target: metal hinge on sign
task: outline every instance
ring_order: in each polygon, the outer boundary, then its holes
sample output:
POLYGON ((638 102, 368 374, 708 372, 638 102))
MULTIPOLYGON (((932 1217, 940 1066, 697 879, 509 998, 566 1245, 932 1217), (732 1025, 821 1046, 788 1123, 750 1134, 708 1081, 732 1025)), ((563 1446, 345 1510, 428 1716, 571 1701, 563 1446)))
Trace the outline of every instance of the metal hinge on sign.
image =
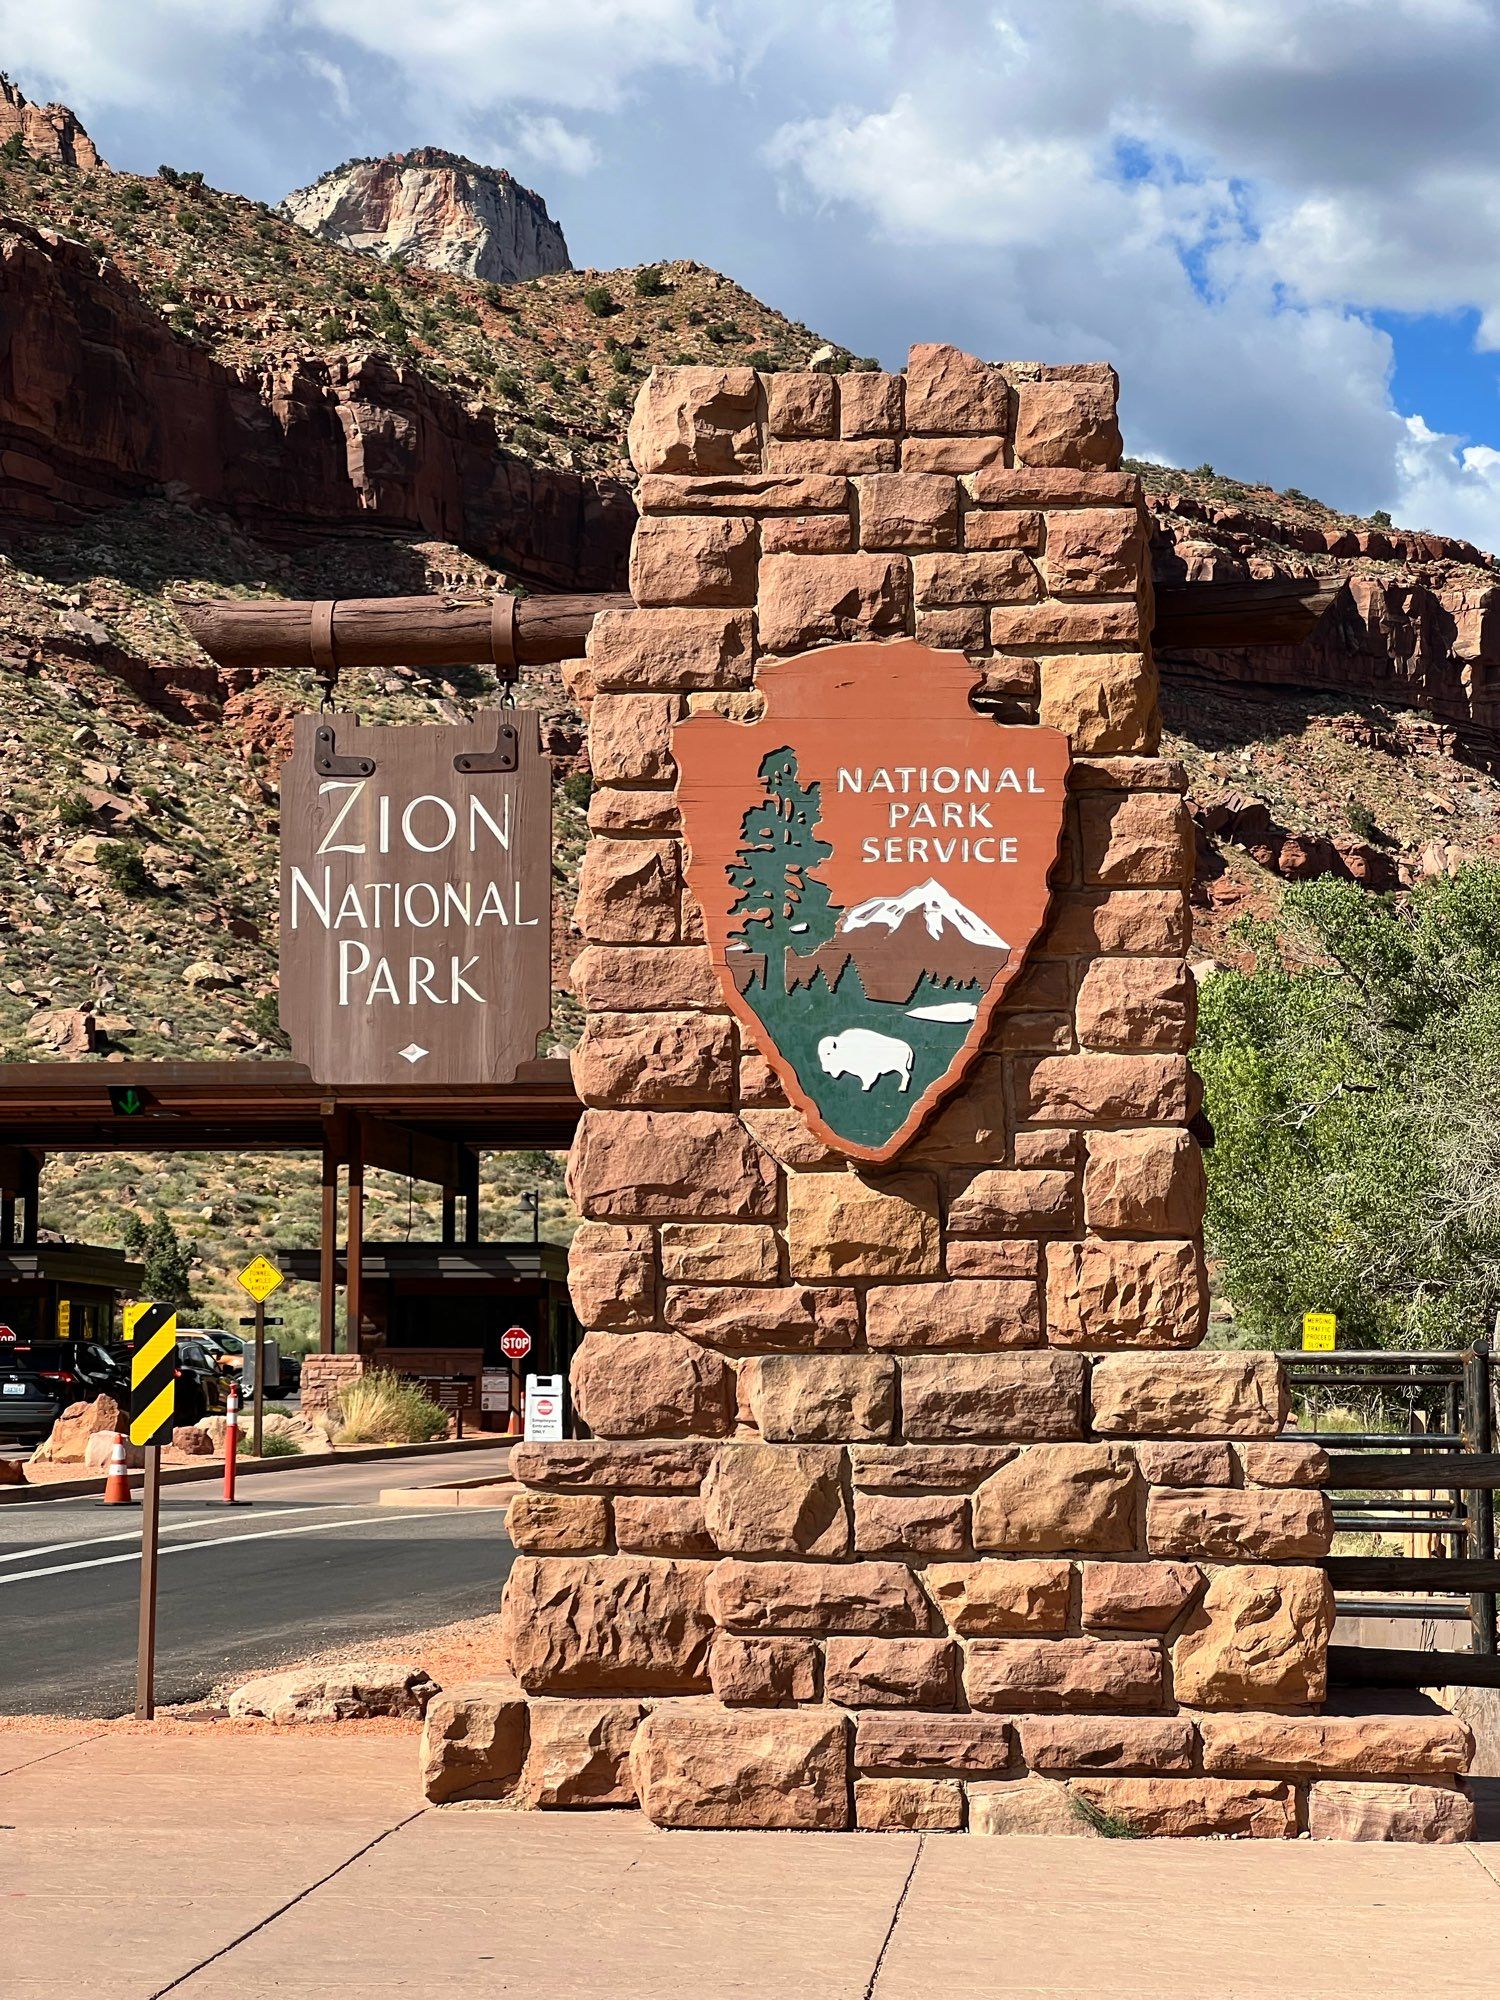
POLYGON ((314 764, 319 776, 351 776, 368 777, 376 771, 374 758, 337 755, 334 729, 325 723, 316 729, 314 739, 314 764))
POLYGON ((454 770, 465 774, 488 773, 514 773, 518 767, 519 740, 517 726, 497 716, 496 744, 493 750, 461 754, 454 757, 454 770))

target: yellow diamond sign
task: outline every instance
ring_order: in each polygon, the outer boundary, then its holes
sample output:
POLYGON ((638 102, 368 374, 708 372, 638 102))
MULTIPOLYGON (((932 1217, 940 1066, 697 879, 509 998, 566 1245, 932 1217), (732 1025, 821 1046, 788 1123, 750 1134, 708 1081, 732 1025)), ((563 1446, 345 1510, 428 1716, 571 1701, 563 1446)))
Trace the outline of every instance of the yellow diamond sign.
POLYGON ((258 1303, 262 1302, 273 1292, 285 1282, 283 1273, 262 1255, 253 1259, 238 1275, 238 1282, 258 1303))

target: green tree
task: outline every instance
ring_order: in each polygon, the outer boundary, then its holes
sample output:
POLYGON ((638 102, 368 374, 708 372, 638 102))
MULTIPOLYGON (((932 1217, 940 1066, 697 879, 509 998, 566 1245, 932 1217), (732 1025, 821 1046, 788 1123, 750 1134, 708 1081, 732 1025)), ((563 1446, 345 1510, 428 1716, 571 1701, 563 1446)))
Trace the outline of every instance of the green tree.
POLYGON ((143 1252, 145 1293, 151 1300, 193 1308, 194 1304, 191 1289, 191 1268, 197 1254, 195 1245, 180 1238, 166 1212, 158 1212, 147 1230, 141 1247, 143 1252))
POLYGON ((820 785, 801 783, 795 751, 785 747, 768 753, 759 767, 766 797, 744 814, 737 860, 727 872, 738 894, 729 914, 744 916, 736 934, 750 950, 767 953, 768 973, 781 965, 783 952, 788 947, 805 956, 832 939, 836 920, 828 889, 814 871, 833 852, 830 844, 816 836, 820 818, 820 785))
POLYGON ((1252 930, 1253 971, 1216 973, 1203 984, 1198 1058, 1217 1142, 1209 1157, 1208 1239, 1235 1316, 1236 1338, 1257 1345, 1287 1345, 1306 1310, 1335 1310, 1351 1344, 1453 1346, 1489 1329, 1500 1303, 1500 866, 1475 864, 1400 899, 1373 897, 1351 883, 1329 880, 1290 888, 1278 924, 1252 930))

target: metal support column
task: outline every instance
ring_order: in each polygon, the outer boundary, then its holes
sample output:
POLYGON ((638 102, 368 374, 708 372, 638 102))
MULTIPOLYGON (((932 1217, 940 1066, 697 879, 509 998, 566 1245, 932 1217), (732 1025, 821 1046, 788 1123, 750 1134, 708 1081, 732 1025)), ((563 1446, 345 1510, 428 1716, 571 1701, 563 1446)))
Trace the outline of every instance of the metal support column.
POLYGON ((363 1141, 359 1117, 352 1117, 349 1124, 347 1230, 345 1254, 346 1268, 346 1351, 351 1354, 359 1354, 362 1319, 362 1289, 364 1181, 363 1141))
POLYGON ((21 1242, 23 1247, 34 1248, 39 1240, 39 1187, 44 1155, 27 1150, 23 1155, 21 1177, 22 1217, 21 1242))
POLYGON ((339 1157, 335 1125, 325 1122, 324 1128, 321 1175, 319 1290, 319 1353, 328 1354, 335 1352, 337 1278, 336 1274, 339 1192, 339 1157))
MULTIPOLYGON (((1479 1454, 1493 1450, 1493 1344, 1489 1338, 1481 1338, 1464 1358, 1465 1431, 1467 1448, 1479 1454)), ((1492 1491, 1467 1489, 1468 1534, 1466 1552, 1471 1559, 1492 1560, 1496 1554, 1494 1500, 1492 1491)), ((1482 1590, 1471 1595, 1472 1651, 1490 1657, 1496 1653, 1496 1593, 1482 1590)))
POLYGON ((480 1163, 478 1153, 466 1147, 462 1156, 463 1174, 462 1189, 465 1207, 465 1244, 470 1247, 480 1243, 480 1163))

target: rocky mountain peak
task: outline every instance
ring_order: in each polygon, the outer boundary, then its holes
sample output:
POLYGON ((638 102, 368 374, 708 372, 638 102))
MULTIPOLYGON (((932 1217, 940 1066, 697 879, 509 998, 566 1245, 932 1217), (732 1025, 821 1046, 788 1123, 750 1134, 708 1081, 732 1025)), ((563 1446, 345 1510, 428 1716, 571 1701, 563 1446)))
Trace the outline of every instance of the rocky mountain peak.
POLYGON ((497 283, 514 282, 572 269, 562 229, 549 217, 544 199, 503 169, 485 166, 437 148, 420 148, 406 153, 348 162, 284 198, 281 211, 309 233, 351 249, 447 273, 497 283))
POLYGON ((103 165, 99 152, 73 112, 57 102, 42 106, 32 104, 8 77, 0 72, 0 145, 18 137, 27 154, 84 171, 103 165))

